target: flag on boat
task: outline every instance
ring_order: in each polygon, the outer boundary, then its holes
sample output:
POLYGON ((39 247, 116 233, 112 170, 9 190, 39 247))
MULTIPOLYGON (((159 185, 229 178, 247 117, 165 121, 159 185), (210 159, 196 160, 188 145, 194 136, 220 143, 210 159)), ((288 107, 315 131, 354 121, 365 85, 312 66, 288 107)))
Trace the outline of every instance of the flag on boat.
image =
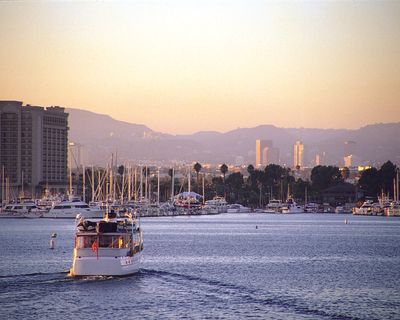
POLYGON ((95 240, 92 244, 92 251, 97 253, 98 251, 98 247, 97 240, 95 240))
POLYGON ((97 243, 98 240, 94 240, 96 241, 93 241, 92 246, 92 251, 95 252, 96 252, 97 256, 97 260, 99 257, 99 247, 97 243))

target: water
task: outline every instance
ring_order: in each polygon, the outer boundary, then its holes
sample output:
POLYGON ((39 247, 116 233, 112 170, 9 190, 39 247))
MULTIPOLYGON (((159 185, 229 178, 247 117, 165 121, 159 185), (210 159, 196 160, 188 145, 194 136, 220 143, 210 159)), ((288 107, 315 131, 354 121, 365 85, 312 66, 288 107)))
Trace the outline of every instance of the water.
POLYGON ((90 277, 77 280, 66 276, 71 265, 73 241, 73 220, 32 220, 0 220, 0 318, 5 319, 85 319, 106 318, 125 319, 142 318, 163 319, 167 318, 236 319, 250 318, 257 319, 400 319, 400 218, 316 214, 282 215, 250 214, 229 214, 213 216, 142 218, 145 241, 143 268, 139 274, 123 278, 103 277, 90 277), (52 232, 57 232, 56 250, 48 249, 52 232), (349 224, 343 224, 347 217, 349 224))

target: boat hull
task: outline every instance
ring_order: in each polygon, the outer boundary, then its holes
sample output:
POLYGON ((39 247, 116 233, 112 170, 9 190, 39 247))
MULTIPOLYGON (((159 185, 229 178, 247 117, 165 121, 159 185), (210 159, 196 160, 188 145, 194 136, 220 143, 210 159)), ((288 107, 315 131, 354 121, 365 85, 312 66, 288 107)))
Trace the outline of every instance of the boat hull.
POLYGON ((141 263, 141 252, 139 252, 132 256, 133 257, 128 256, 102 257, 103 256, 95 257, 97 256, 84 257, 74 256, 73 265, 70 271, 70 275, 75 277, 76 276, 123 276, 133 274, 139 272, 141 263))
POLYGON ((98 218, 102 218, 104 213, 102 210, 82 210, 76 209, 74 210, 67 210, 63 211, 61 210, 57 211, 51 210, 50 211, 43 214, 43 218, 47 218, 68 219, 74 219, 76 218, 78 214, 85 215, 85 217, 98 218))

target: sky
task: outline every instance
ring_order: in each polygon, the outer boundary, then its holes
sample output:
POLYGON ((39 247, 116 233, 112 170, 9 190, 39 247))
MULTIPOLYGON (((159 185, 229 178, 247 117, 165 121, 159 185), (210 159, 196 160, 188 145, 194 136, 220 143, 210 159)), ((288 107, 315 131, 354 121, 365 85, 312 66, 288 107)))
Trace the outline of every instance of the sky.
POLYGON ((144 0, 140 1, 0 1, 0 100, 18 100, 31 105, 72 107, 110 115, 115 119, 147 125, 154 130, 167 133, 182 134, 212 130, 224 132, 241 127, 252 127, 263 124, 272 124, 280 127, 357 128, 371 123, 400 122, 400 1, 242 1, 144 0))

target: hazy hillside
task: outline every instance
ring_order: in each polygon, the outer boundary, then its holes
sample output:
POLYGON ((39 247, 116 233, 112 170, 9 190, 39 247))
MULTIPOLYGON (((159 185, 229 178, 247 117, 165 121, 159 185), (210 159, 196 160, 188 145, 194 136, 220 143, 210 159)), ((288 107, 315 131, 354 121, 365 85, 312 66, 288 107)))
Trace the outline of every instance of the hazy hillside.
POLYGON ((292 165, 292 147, 296 140, 300 140, 304 142, 306 163, 312 164, 316 153, 325 152, 329 163, 341 165, 343 160, 344 141, 351 140, 356 142, 355 159, 361 163, 379 164, 389 159, 396 162, 400 163, 400 123, 378 124, 370 125, 356 130, 336 129, 280 128, 270 125, 262 125, 252 128, 240 128, 224 133, 210 131, 197 133, 190 135, 170 135, 157 132, 144 125, 135 124, 114 120, 109 116, 76 109, 68 109, 70 130, 69 134, 70 140, 84 145, 88 155, 88 163, 104 164, 110 159, 111 153, 117 151, 120 161, 130 160, 135 161, 160 161, 165 160, 209 162, 214 163, 234 163, 236 157, 240 156, 244 158, 245 163, 254 163, 255 153, 255 139, 270 139, 280 150, 282 164, 292 165))

